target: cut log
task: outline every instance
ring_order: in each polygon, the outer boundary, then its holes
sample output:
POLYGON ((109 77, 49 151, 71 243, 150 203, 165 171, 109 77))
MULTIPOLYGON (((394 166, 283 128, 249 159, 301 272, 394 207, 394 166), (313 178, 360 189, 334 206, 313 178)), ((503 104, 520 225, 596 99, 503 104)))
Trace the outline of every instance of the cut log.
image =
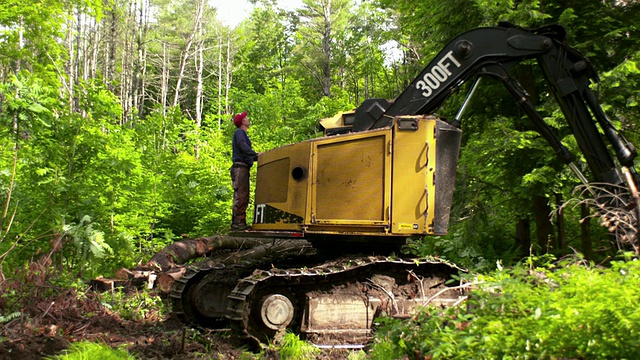
POLYGON ((90 285, 92 290, 98 292, 113 291, 116 287, 120 286, 124 286, 127 280, 117 279, 108 279, 101 277, 91 280, 90 285))
POLYGON ((236 264, 242 261, 254 261, 276 253, 288 253, 292 255, 301 254, 306 250, 312 247, 310 243, 304 240, 287 240, 281 239, 277 240, 273 240, 260 244, 248 249, 236 251, 219 258, 220 263, 227 265, 236 264))
POLYGON ((185 268, 181 267, 177 268, 171 269, 166 272, 159 274, 156 280, 155 285, 161 291, 166 294, 170 293, 176 280, 180 278, 185 272, 185 268))
POLYGON ((205 256, 214 250, 231 249, 237 249, 237 250, 249 248, 266 243, 273 242, 273 239, 248 238, 227 236, 213 236, 211 237, 204 237, 179 241, 169 245, 152 257, 147 265, 163 272, 194 259, 205 256))

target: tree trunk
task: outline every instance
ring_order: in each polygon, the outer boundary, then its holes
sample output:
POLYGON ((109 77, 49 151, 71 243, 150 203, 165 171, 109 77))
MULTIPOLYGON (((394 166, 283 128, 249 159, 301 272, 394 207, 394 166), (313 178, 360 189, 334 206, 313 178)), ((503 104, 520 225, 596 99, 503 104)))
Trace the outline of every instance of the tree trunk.
MULTIPOLYGON (((71 112, 75 112, 74 103, 75 103, 73 97, 74 86, 76 83, 75 71, 75 66, 76 52, 74 47, 73 36, 73 24, 71 21, 68 23, 68 27, 66 35, 66 39, 68 55, 68 60, 66 66, 66 72, 68 79, 68 84, 67 84, 64 76, 61 76, 61 80, 62 84, 66 84, 66 89, 67 93, 69 109, 71 112)), ((80 21, 76 18, 79 26, 80 21)), ((79 10, 78 12, 78 18, 79 16, 79 10)), ((80 29, 76 29, 77 32, 80 29)))
POLYGON ((323 67, 323 74, 324 82, 323 91, 325 96, 330 97, 331 93, 330 88, 331 90, 331 24, 328 13, 325 24, 325 30, 323 40, 323 50, 326 61, 323 67))
POLYGON ((223 33, 223 29, 221 28, 218 30, 220 31, 218 39, 218 81, 218 99, 217 103, 218 129, 220 131, 222 127, 222 78, 223 74, 222 59, 223 33))
POLYGON ((365 73, 364 78, 364 97, 365 99, 370 98, 369 93, 369 77, 367 73, 365 73))
MULTIPOLYGON (((105 71, 105 76, 109 83, 113 85, 113 80, 115 80, 115 66, 117 59, 117 41, 118 37, 117 30, 117 15, 119 11, 117 2, 113 2, 113 5, 111 11, 111 18, 109 40, 107 43, 108 45, 108 49, 105 53, 109 54, 107 60, 105 63, 106 70, 105 71)), ((113 91, 113 87, 109 88, 113 91)))
MULTIPOLYGON (((199 128, 202 126, 202 117, 203 91, 203 87, 204 55, 203 57, 204 49, 204 29, 201 22, 199 22, 198 27, 198 37, 199 41, 197 43, 197 58, 195 62, 196 74, 196 90, 195 109, 195 113, 196 127, 199 128)), ((197 151, 196 156, 197 158, 197 151)))
POLYGON ((87 78, 93 78, 97 76, 98 67, 100 50, 99 45, 100 33, 102 28, 101 23, 98 23, 94 18, 93 22, 94 26, 94 30, 92 33, 92 40, 91 42, 92 46, 91 51, 92 49, 91 61, 89 67, 89 73, 87 74, 87 78))
POLYGON ((530 220, 527 218, 519 218, 516 223, 516 232, 515 236, 516 240, 516 247, 519 248, 521 258, 530 255, 531 239, 530 224, 530 220))
MULTIPOLYGON (((567 247, 566 231, 565 220, 563 210, 558 210, 556 215, 557 241, 557 246, 560 251, 565 252, 567 247)), ((556 202, 556 208, 561 209, 563 204, 563 198, 561 193, 555 194, 556 202)))
MULTIPOLYGON (((15 184, 15 178, 18 160, 18 152, 20 148, 19 139, 19 115, 17 111, 12 115, 12 135, 14 139, 13 150, 13 164, 11 174, 11 178, 7 188, 7 194, 6 194, 4 207, 0 221, 0 235, 3 235, 0 239, 0 243, 4 240, 3 232, 8 213, 15 184)), ((21 51, 24 47, 24 42, 23 31, 19 30, 18 47, 21 51)), ((15 73, 18 74, 22 69, 22 62, 18 59, 15 64, 15 73)), ((18 88, 14 97, 19 98, 20 94, 18 88)), ((22 25, 22 15, 19 18, 19 25, 22 25)), ((7 233, 11 226, 7 225, 7 233)))
POLYGON ((135 68, 137 60, 137 56, 135 48, 137 40, 136 30, 137 26, 137 3, 132 0, 129 4, 128 10, 125 16, 123 34, 123 38, 124 42, 121 48, 120 63, 120 97, 123 113, 120 121, 120 125, 125 125, 131 117, 131 111, 135 105, 133 99, 136 93, 137 78, 138 74, 135 68))
POLYGON ((551 208, 546 197, 537 195, 533 197, 533 207, 534 217, 536 224, 536 233, 538 246, 545 253, 549 253, 554 245, 553 236, 554 238, 554 232, 553 225, 550 219, 551 208))
POLYGON ((226 78, 225 85, 225 114, 229 114, 231 111, 229 101, 229 94, 231 86, 233 80, 232 75, 232 67, 231 46, 231 42, 230 31, 226 31, 227 35, 226 47, 227 51, 226 63, 225 80, 226 78))
POLYGON ((143 116, 145 111, 146 87, 147 53, 146 39, 149 26, 149 20, 150 4, 147 0, 141 2, 138 25, 138 33, 137 48, 138 52, 136 76, 138 76, 137 83, 137 91, 134 95, 139 118, 143 116))
MULTIPOLYGON (((204 49, 204 30, 202 21, 198 21, 198 28, 197 55, 195 63, 196 77, 196 88, 195 111, 195 119, 198 137, 199 139, 200 129, 202 125, 203 87, 204 55, 203 57, 204 49)), ((196 160, 199 159, 199 144, 197 140, 194 149, 194 156, 196 160)))
POLYGON ((192 31, 191 32, 183 50, 181 54, 180 64, 176 82, 176 87, 174 95, 173 106, 177 106, 179 102, 179 98, 180 94, 181 84, 183 80, 187 62, 188 58, 199 28, 204 13, 205 1, 201 0, 197 7, 192 31))
POLYGON ((163 42, 162 49, 163 53, 162 54, 162 67, 161 100, 163 115, 163 117, 166 117, 166 113, 168 94, 169 88, 168 90, 169 74, 169 60, 167 52, 167 46, 166 42, 163 42))
POLYGON ((593 260, 593 254, 591 233, 590 224, 591 219, 590 214, 590 210, 588 204, 583 202, 581 205, 581 239, 582 251, 585 259, 589 260, 593 260))

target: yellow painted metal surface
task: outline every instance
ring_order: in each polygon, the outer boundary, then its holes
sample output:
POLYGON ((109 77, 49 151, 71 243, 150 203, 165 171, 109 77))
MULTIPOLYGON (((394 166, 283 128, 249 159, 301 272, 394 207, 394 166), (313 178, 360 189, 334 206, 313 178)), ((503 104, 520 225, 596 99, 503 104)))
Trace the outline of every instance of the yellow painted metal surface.
POLYGON ((435 205, 434 200, 435 188, 434 183, 435 161, 435 121, 421 120, 416 130, 401 130, 396 127, 393 144, 393 170, 391 230, 393 234, 425 234, 432 233, 432 225, 435 205))
POLYGON ((328 137, 314 142, 312 164, 311 200, 309 210, 311 224, 384 225, 388 224, 387 209, 389 205, 390 163, 389 149, 390 131, 386 130, 366 132, 342 136, 328 137))
POLYGON ((253 228, 260 230, 301 230, 308 200, 309 164, 310 158, 311 140, 282 147, 263 153, 259 158, 256 182, 254 220, 253 228), (272 213, 268 216, 267 205, 272 213), (274 216, 273 211, 278 211, 274 216))
MULTIPOLYGON (((438 202, 445 205, 436 204, 436 194, 446 194, 438 189, 436 171, 438 126, 444 123, 434 117, 414 116, 397 118, 392 127, 368 131, 323 137, 271 150, 259 156, 255 200, 254 230, 293 230, 314 233, 353 235, 392 235, 405 236, 444 233, 449 217, 441 217, 449 208, 450 199, 438 202), (434 231, 434 223, 439 226, 440 231, 434 231), (434 216, 438 208, 440 217, 434 216)), ((455 175, 456 151, 452 161, 452 176, 455 175)), ((453 184, 446 175, 439 183, 453 184)))

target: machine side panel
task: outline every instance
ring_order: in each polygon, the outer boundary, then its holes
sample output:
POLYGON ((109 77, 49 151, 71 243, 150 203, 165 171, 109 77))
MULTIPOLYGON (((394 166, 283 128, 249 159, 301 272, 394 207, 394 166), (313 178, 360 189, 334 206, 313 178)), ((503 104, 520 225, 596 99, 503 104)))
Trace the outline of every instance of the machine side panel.
POLYGON ((281 147, 264 153, 259 157, 256 183, 254 221, 253 230, 301 230, 304 222, 309 178, 309 168, 311 141, 281 147))
MULTIPOLYGON (((314 225, 379 226, 384 230, 388 226, 388 211, 390 192, 390 129, 323 138, 313 143, 313 170, 311 188, 310 220, 311 230, 322 230, 314 225)), ((324 229, 336 229, 329 226, 324 229)))
POLYGON ((435 165, 435 119, 426 119, 422 117, 405 117, 401 120, 396 119, 393 148, 392 205, 392 217, 391 221, 393 234, 433 234, 434 203, 435 195, 434 179, 435 165), (398 121, 411 121, 418 125, 404 129, 398 126, 398 121))

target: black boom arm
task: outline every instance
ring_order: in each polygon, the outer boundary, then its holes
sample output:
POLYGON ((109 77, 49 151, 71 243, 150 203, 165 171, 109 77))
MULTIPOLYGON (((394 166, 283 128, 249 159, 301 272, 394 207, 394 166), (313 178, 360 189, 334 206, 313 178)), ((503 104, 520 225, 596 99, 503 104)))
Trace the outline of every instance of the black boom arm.
POLYGON ((509 71, 514 65, 528 59, 535 59, 542 70, 545 78, 560 107, 596 181, 621 185, 623 181, 603 138, 609 142, 620 164, 628 168, 637 184, 638 176, 632 164, 636 154, 635 149, 620 135, 609 121, 589 86, 591 81, 598 82, 597 75, 587 60, 576 50, 568 46, 565 41, 565 30, 561 26, 553 25, 533 30, 524 29, 508 24, 502 24, 498 27, 474 29, 459 36, 447 44, 444 48, 396 99, 391 102, 371 100, 365 102, 357 109, 353 130, 361 131, 389 126, 395 116, 433 113, 466 80, 475 76, 489 76, 501 81, 533 123, 537 130, 550 144, 559 158, 566 164, 572 165, 572 156, 532 104, 526 91, 510 76, 509 71))

